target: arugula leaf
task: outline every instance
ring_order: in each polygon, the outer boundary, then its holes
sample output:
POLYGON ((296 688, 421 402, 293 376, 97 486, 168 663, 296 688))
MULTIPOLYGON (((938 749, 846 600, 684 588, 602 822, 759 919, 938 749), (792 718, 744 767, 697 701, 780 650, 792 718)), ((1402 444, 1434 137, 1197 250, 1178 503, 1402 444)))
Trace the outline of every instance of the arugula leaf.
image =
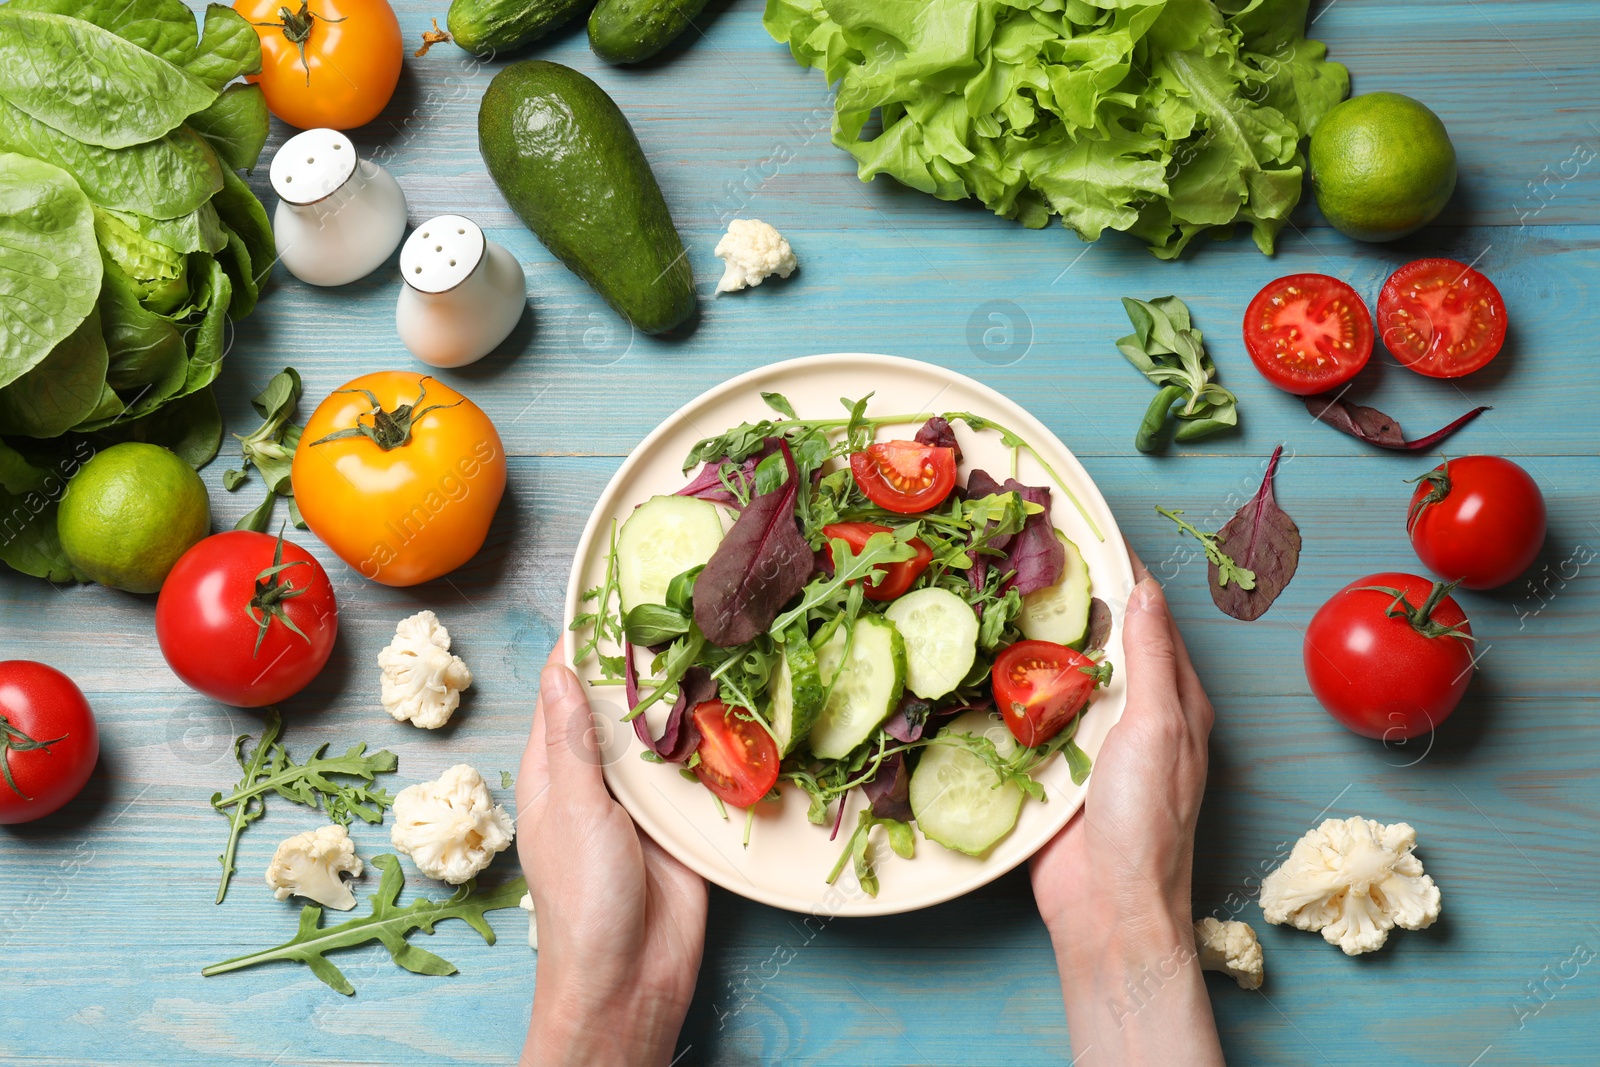
POLYGON ((240 956, 204 968, 201 975, 209 977, 278 961, 304 964, 322 982, 340 994, 353 995, 355 990, 340 969, 325 957, 327 953, 376 941, 381 942, 397 965, 418 975, 441 976, 456 974, 458 969, 448 961, 407 941, 408 935, 418 930, 431 935, 439 922, 459 918, 477 931, 488 945, 494 945, 497 937, 485 918, 487 912, 517 907, 528 886, 522 876, 491 890, 478 891, 475 879, 463 884, 444 902, 420 898, 401 908, 396 902, 405 881, 398 859, 389 853, 373 857, 372 864, 383 872, 380 883, 370 902, 371 912, 331 927, 322 927, 322 909, 314 905, 303 906, 296 935, 281 945, 240 956))
POLYGON ((367 756, 364 742, 351 746, 343 756, 325 757, 326 744, 318 747, 304 764, 295 764, 279 739, 283 722, 277 710, 271 707, 255 750, 247 757, 244 751, 251 735, 239 735, 234 742, 234 756, 245 775, 229 794, 214 793, 211 806, 229 820, 230 834, 224 853, 218 858, 224 870, 215 903, 222 903, 235 870, 234 862, 239 839, 246 827, 264 815, 269 793, 314 809, 321 807, 331 820, 347 826, 355 816, 370 824, 380 824, 394 797, 373 783, 376 775, 397 770, 398 757, 385 749, 367 756), (330 778, 330 774, 359 780, 353 782, 330 778))
POLYGON ((783 643, 785 631, 798 620, 805 619, 812 610, 841 596, 850 584, 865 578, 880 564, 905 561, 915 556, 915 550, 909 543, 888 532, 878 532, 870 536, 859 552, 853 554, 850 545, 841 539, 831 539, 829 543, 834 565, 834 575, 816 578, 803 589, 800 602, 793 608, 777 616, 766 631, 775 642, 783 643))
POLYGON ((1218 572, 1217 584, 1225 587, 1231 582, 1237 583, 1240 588, 1247 591, 1255 588, 1256 576, 1254 571, 1241 566, 1218 546, 1216 535, 1202 532, 1181 517, 1184 513, 1181 509, 1171 510, 1157 506, 1155 510, 1175 523, 1181 531, 1190 535, 1200 542, 1210 563, 1218 572))

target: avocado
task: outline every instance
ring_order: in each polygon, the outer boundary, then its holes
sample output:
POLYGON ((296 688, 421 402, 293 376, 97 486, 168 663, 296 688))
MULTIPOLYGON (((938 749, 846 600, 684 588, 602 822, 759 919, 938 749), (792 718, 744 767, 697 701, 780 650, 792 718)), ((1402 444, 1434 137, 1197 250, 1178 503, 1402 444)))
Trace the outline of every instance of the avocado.
POLYGON ((708 0, 600 0, 590 15, 588 33, 592 49, 596 55, 608 62, 620 64, 638 63, 655 55, 680 35, 703 9, 708 0))
POLYGON ((601 87, 580 72, 554 62, 529 60, 513 64, 493 77, 479 110, 479 146, 488 171, 515 212, 542 242, 636 328, 651 334, 664 333, 688 319, 697 308, 693 277, 683 244, 647 160, 626 117, 601 87))
POLYGON ((536 40, 580 15, 592 5, 593 0, 453 0, 448 11, 447 26, 456 44, 474 54, 489 55, 517 48, 536 40))

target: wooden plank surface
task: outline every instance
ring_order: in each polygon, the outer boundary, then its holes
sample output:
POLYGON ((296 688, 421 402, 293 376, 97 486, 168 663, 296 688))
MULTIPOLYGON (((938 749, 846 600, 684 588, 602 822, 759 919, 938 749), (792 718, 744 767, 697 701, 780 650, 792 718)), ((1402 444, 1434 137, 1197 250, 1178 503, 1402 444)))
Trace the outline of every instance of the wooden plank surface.
MULTIPOLYGON (((400 753, 403 783, 427 779, 454 762, 514 770, 542 658, 557 633, 569 559, 591 503, 629 448, 677 405, 728 376, 779 358, 825 351, 880 351, 928 359, 972 375, 1025 402, 1085 460, 1138 551, 1162 573, 1219 714, 1197 860, 1195 912, 1244 917, 1261 933, 1270 978, 1260 994, 1210 982, 1230 1064, 1592 1065, 1600 1006, 1600 972, 1574 951, 1600 952, 1600 747, 1596 743, 1600 475, 1593 342, 1600 277, 1600 10, 1586 0, 1337 0, 1314 3, 1315 32, 1354 73, 1357 91, 1392 89, 1420 97, 1446 119, 1461 158, 1461 189, 1437 225, 1392 247, 1357 246, 1326 228, 1308 203, 1270 261, 1239 240, 1164 265, 1117 238, 1086 247, 1059 229, 1034 232, 882 182, 862 186, 826 134, 828 90, 763 34, 756 0, 715 1, 698 23, 704 37, 639 71, 604 69, 574 33, 531 52, 593 72, 632 118, 685 237, 704 296, 719 273, 711 249, 728 216, 761 216, 790 236, 803 265, 792 281, 706 302, 697 331, 682 341, 635 338, 513 218, 483 172, 475 147, 476 100, 495 70, 446 45, 413 60, 391 109, 356 139, 401 179, 414 222, 450 210, 474 216, 528 268, 531 315, 497 354, 450 379, 491 412, 513 457, 510 488, 484 553, 448 580, 402 591, 365 584, 320 549, 341 595, 342 637, 327 673, 285 708, 292 750, 364 740, 400 753), (1337 727, 1306 693, 1299 666, 1300 628, 1331 590, 1369 570, 1417 567, 1403 533, 1404 485, 1426 461, 1375 453, 1311 420, 1252 372, 1236 335, 1244 303, 1270 277, 1303 269, 1339 275, 1371 297, 1392 266, 1426 253, 1474 261, 1502 287, 1515 324, 1507 352, 1485 373, 1453 386, 1384 366, 1359 391, 1421 434, 1480 401, 1496 406, 1451 448, 1507 454, 1528 466, 1551 505, 1550 541, 1526 583, 1461 598, 1485 647, 1467 703, 1429 748, 1382 749, 1337 727), (1349 960, 1315 936, 1267 926, 1251 898, 1260 878, 1323 811, 1411 822, 1444 896, 1443 921, 1368 958, 1349 960), (1160 459, 1132 454, 1130 435, 1150 392, 1109 343, 1126 329, 1118 296, 1184 295, 1243 411, 1243 432, 1160 459), (1278 495, 1307 538, 1299 576, 1263 621, 1237 624, 1211 607, 1200 565, 1152 504, 1223 516, 1276 442, 1289 446, 1278 495), (436 736, 390 721, 378 705, 375 658, 399 617, 425 606, 438 611, 479 678, 456 725, 436 736)), ((520 913, 497 913, 498 947, 451 923, 425 944, 462 968, 448 980, 403 974, 374 948, 340 958, 359 995, 347 1000, 288 966, 202 981, 200 966, 287 937, 295 914, 258 884, 275 842, 321 818, 282 802, 244 836, 239 876, 225 906, 211 906, 224 825, 205 800, 236 779, 227 745, 260 719, 189 693, 169 673, 150 639, 152 601, 95 587, 54 588, 0 573, 5 657, 39 658, 70 672, 90 695, 103 729, 103 762, 83 797, 50 821, 0 832, 0 949, 7 964, 0 1062, 24 1064, 483 1064, 514 1060, 534 980, 520 913)), ((914 916, 806 925, 717 890, 683 1064, 1066 1064, 1070 1059, 1054 969, 1024 876, 1016 873, 971 896, 914 916)), ((344 290, 313 290, 285 276, 236 334, 218 390, 230 432, 254 426, 247 398, 278 367, 300 368, 310 403, 361 371, 412 365, 393 327, 395 264, 344 290)), ((221 490, 222 460, 207 470, 217 528, 229 527, 256 499, 221 490)), ((397 3, 410 41, 445 4, 397 3)), ((387 828, 354 829, 363 856, 387 849, 387 828)))

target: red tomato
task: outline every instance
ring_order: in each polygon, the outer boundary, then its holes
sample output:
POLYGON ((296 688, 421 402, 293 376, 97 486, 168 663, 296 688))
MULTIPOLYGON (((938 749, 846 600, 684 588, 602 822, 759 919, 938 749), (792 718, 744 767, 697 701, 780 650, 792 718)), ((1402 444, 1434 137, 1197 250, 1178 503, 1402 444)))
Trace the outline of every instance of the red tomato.
POLYGON ((1463 611, 1447 593, 1450 587, 1403 572, 1371 574, 1341 589, 1316 613, 1306 631, 1303 649, 1304 669, 1313 694, 1334 718, 1359 735, 1384 740, 1405 740, 1433 730, 1453 712, 1471 680, 1473 665, 1469 624, 1463 611))
POLYGON ((1279 278, 1262 289, 1250 303, 1244 318, 1244 339, 1248 351, 1259 372, 1278 388, 1297 395, 1311 395, 1331 390, 1348 382, 1367 364, 1374 346, 1371 315, 1358 293, 1339 279, 1319 274, 1301 274, 1279 278))
POLYGON ((156 637, 169 666, 188 686, 223 703, 243 707, 258 707, 279 702, 301 691, 320 672, 330 656, 338 630, 338 611, 331 585, 322 565, 301 547, 263 533, 233 530, 202 539, 179 559, 163 585, 156 609, 156 637))
POLYGON ((1008 728, 1021 744, 1030 747, 1042 744, 1053 737, 1083 709, 1100 678, 1100 666, 1080 652, 1052 642, 1029 640, 1012 644, 998 656, 991 671, 995 702, 1008 728))
POLYGON ((857 485, 872 502, 885 509, 903 514, 914 514, 934 508, 944 501, 955 486, 957 465, 954 448, 925 445, 913 441, 896 440, 870 444, 865 451, 850 455, 850 466, 857 485))
POLYGON ((777 782, 780 758, 776 744, 765 727, 751 718, 745 709, 728 709, 719 698, 699 704, 692 713, 694 723, 702 735, 697 751, 700 758, 692 771, 704 785, 727 803, 737 807, 749 807, 768 793, 777 782))
POLYGON ((1502 348, 1507 329, 1507 313, 1501 294, 1489 279, 1469 266, 1447 258, 1415 260, 1396 271, 1384 284, 1378 302, 1377 323, 1384 345, 1402 364, 1424 375, 1437 378, 1454 378, 1476 371, 1491 361, 1502 348))
MULTIPOLYGON (((874 573, 880 575, 876 585, 868 584, 863 592, 867 598, 879 601, 891 601, 904 594, 932 561, 932 550, 919 538, 914 538, 909 543, 916 553, 910 560, 880 565, 874 568, 874 573)), ((893 533, 891 527, 865 522, 849 522, 823 526, 826 537, 843 540, 858 553, 874 533, 893 533)), ((832 560, 831 545, 824 549, 832 560)))
POLYGON ((9 825, 33 821, 58 811, 82 790, 98 761, 99 743, 96 721, 82 692, 68 676, 45 664, 23 660, 0 661, 0 824, 9 825))
POLYGON ((1542 494, 1533 479, 1520 466, 1497 456, 1468 456, 1447 461, 1420 479, 1411 501, 1407 525, 1412 544, 1423 564, 1436 575, 1475 590, 1494 588, 1506 584, 1525 572, 1542 548, 1546 531, 1546 513, 1542 494))

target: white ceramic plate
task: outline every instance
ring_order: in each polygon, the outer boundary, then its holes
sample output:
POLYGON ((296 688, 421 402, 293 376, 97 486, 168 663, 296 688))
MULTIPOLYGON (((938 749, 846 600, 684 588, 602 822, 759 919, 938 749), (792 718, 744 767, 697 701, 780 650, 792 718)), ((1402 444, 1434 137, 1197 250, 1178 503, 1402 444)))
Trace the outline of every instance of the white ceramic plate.
MULTIPOLYGON (((861 890, 849 865, 832 887, 824 884, 865 801, 855 789, 838 839, 806 820, 807 796, 797 787, 784 785, 782 802, 758 804, 748 847, 744 847, 745 813, 732 808, 724 821, 706 789, 681 777, 676 767, 645 762, 631 725, 620 721, 627 703, 620 686, 595 686, 599 670, 592 657, 576 669, 590 690, 607 785, 642 828, 681 862, 731 892, 770 905, 803 913, 858 916, 900 913, 941 903, 982 886, 1021 863, 1051 839, 1081 805, 1085 788, 1074 786, 1062 757, 1034 773, 1047 790, 1048 803, 1026 802, 1016 828, 981 859, 953 852, 918 835, 912 860, 897 859, 876 830, 873 851, 881 888, 875 899, 861 890)), ((581 609, 581 591, 602 585, 613 519, 620 525, 638 504, 655 495, 673 493, 688 482, 681 465, 696 441, 772 414, 759 396, 764 390, 785 394, 803 418, 842 417, 839 399, 875 393, 867 414, 970 411, 1008 426, 1040 451, 1100 528, 1099 539, 1065 494, 1053 492, 1052 522, 1084 553, 1094 594, 1111 606, 1113 625, 1107 648, 1116 668, 1111 685, 1097 693, 1078 730, 1077 741, 1093 758, 1125 705, 1121 635, 1125 599, 1134 579, 1125 544, 1106 502, 1075 457, 1052 433, 1015 403, 972 379, 934 365, 896 357, 852 353, 815 356, 778 363, 734 378, 693 400, 657 427, 623 463, 594 508, 577 549, 564 611, 569 623, 581 609)), ((1003 479, 1013 459, 994 431, 978 433, 959 423, 955 429, 964 453, 963 473, 980 467, 1003 479)), ((1038 462, 1023 452, 1017 474, 1026 485, 1051 485, 1038 462)), ((660 735, 667 709, 658 705, 649 712, 653 736, 660 735)), ((917 426, 879 428, 879 439, 911 435, 917 426)), ((567 631, 564 647, 569 664, 583 635, 567 631)))

